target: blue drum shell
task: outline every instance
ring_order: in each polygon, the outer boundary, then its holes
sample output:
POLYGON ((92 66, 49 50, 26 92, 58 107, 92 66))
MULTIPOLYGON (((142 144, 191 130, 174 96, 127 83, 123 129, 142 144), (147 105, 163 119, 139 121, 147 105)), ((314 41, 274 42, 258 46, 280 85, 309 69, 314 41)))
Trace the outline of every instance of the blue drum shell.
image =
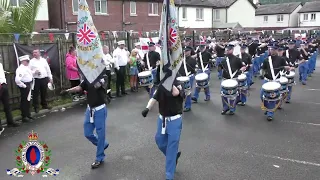
POLYGON ((184 82, 184 89, 190 89, 191 87, 190 81, 186 81, 188 82, 184 82))
POLYGON ((267 91, 264 91, 263 93, 265 98, 272 99, 276 99, 280 97, 280 90, 276 90, 274 91, 269 91, 271 92, 267 91))
POLYGON ((246 81, 238 81, 238 86, 241 87, 246 86, 246 81))
POLYGON ((226 95, 235 95, 237 92, 237 88, 231 88, 227 89, 223 87, 222 88, 222 93, 226 95))
POLYGON ((196 81, 197 86, 201 87, 205 87, 208 86, 208 80, 203 80, 201 81, 196 81))

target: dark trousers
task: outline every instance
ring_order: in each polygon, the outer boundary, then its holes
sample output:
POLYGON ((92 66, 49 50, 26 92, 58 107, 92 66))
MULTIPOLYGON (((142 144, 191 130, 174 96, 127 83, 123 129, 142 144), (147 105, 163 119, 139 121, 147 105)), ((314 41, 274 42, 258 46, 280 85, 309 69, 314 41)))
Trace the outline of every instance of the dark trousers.
MULTIPOLYGON (((72 88, 78 86, 80 83, 80 79, 78 80, 69 80, 72 88)), ((72 93, 73 96, 78 95, 82 95, 82 94, 78 92, 76 93, 72 93)))
POLYGON ((35 83, 33 93, 33 106, 34 108, 38 108, 39 106, 38 97, 39 99, 39 93, 41 97, 41 103, 42 107, 47 107, 47 103, 46 99, 47 95, 47 90, 48 78, 43 78, 41 79, 35 79, 35 83))
POLYGON ((21 114, 22 118, 31 117, 30 110, 30 103, 27 99, 30 89, 30 83, 25 83, 27 87, 25 88, 21 88, 20 86, 19 90, 20 89, 21 100, 20 98, 20 106, 21 114))
POLYGON ((121 69, 117 70, 116 75, 117 75, 116 86, 116 91, 117 95, 120 95, 120 87, 121 89, 121 93, 124 94, 125 92, 125 82, 126 70, 126 66, 120 66, 120 68, 121 69))
POLYGON ((3 107, 6 117, 8 125, 9 124, 15 123, 13 121, 12 113, 11 115, 11 110, 9 102, 9 95, 8 88, 7 84, 1 84, 0 91, 0 99, 3 105, 3 107))
POLYGON ((107 78, 107 88, 110 89, 111 89, 111 70, 107 70, 106 72, 107 78))

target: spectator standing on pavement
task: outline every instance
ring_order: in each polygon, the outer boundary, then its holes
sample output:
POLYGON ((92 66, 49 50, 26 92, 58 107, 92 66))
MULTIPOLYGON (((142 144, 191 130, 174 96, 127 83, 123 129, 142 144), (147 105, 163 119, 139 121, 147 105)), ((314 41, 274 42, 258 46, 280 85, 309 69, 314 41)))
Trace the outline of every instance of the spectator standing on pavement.
MULTIPOLYGON (((110 89, 111 89, 111 81, 112 73, 111 69, 112 71, 112 66, 114 63, 114 61, 112 57, 109 52, 109 47, 105 45, 103 47, 103 59, 106 66, 106 73, 108 82, 107 83, 107 88, 110 89)), ((111 90, 108 94, 109 98, 113 98, 112 94, 111 96, 111 90)))
POLYGON ((116 93, 117 97, 120 97, 127 94, 125 91, 125 86, 126 68, 128 60, 128 52, 125 48, 125 41, 119 41, 118 44, 118 46, 113 53, 113 56, 115 64, 115 69, 117 78, 116 83, 116 93), (120 92, 120 88, 121 90, 121 95, 120 92))
POLYGON ((31 92, 32 88, 31 88, 33 81, 33 77, 31 69, 29 67, 29 62, 30 60, 29 55, 27 55, 19 57, 20 65, 16 70, 16 74, 15 81, 20 90, 20 107, 22 119, 22 122, 31 122, 34 120, 31 116, 30 109, 31 92))
POLYGON ((35 82, 33 93, 33 106, 36 113, 40 112, 39 111, 39 104, 38 99, 40 93, 41 99, 41 104, 43 109, 51 109, 48 105, 46 100, 47 96, 47 86, 49 82, 53 84, 53 81, 51 71, 48 63, 47 60, 41 57, 40 51, 38 48, 33 51, 33 57, 35 58, 32 58, 29 65, 32 71, 35 82))
MULTIPOLYGON (((68 79, 69 79, 71 86, 72 87, 78 86, 80 83, 80 78, 77 63, 77 57, 76 50, 74 47, 70 47, 69 50, 69 51, 66 56, 66 74, 68 79)), ((84 96, 81 96, 80 93, 76 93, 72 95, 73 97, 73 101, 79 101, 79 100, 84 98, 84 96)))
POLYGON ((142 43, 139 42, 135 43, 135 49, 133 50, 137 50, 138 54, 138 57, 137 55, 138 60, 142 61, 143 57, 144 59, 144 54, 141 48, 141 44, 142 43))
MULTIPOLYGON (((6 81, 5 73, 3 67, 3 66, 0 62, 0 99, 3 105, 3 107, 5 114, 7 122, 8 127, 18 127, 20 124, 14 121, 13 119, 11 110, 9 102, 9 96, 8 87, 6 81)), ((0 122, 0 130, 1 132, 3 128, 2 127, 0 122)), ((0 55, 0 59, 1 61, 1 57, 0 55)))
POLYGON ((138 91, 137 82, 137 76, 139 72, 138 71, 137 63, 138 59, 137 56, 138 58, 138 51, 134 49, 134 51, 133 49, 129 58, 129 64, 130 68, 129 72, 130 78, 130 82, 131 92, 136 92, 138 91))

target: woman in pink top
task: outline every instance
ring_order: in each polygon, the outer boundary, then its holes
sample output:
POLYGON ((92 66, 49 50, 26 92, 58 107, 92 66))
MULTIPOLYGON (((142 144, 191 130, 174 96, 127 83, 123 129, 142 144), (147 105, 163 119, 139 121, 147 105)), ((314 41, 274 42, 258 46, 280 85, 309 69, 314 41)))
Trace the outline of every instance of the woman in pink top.
MULTIPOLYGON (((80 83, 80 78, 78 70, 77 61, 77 57, 76 50, 74 47, 70 47, 69 49, 69 53, 66 56, 66 72, 67 78, 68 78, 70 82, 72 87, 78 86, 80 83)), ((78 94, 73 94, 73 101, 80 101, 78 100, 84 98, 78 94)))

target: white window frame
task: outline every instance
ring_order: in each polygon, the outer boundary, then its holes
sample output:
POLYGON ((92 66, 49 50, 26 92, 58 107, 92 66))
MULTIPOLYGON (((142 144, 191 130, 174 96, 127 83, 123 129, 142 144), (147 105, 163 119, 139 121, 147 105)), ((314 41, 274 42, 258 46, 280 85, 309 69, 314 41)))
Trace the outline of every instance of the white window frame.
POLYGON ((108 0, 94 0, 94 7, 95 15, 108 15, 108 0), (102 5, 102 1, 105 1, 106 3, 106 12, 99 12, 96 11, 96 1, 99 1, 100 3, 100 11, 101 11, 102 7, 101 9, 102 5))
POLYGON ((311 16, 310 20, 312 21, 316 21, 316 15, 317 14, 313 13, 309 16, 311 16))
POLYGON ((16 7, 20 7, 21 4, 27 0, 11 0, 9 1, 10 5, 10 6, 16 7), (15 1, 16 2, 16 6, 12 5, 11 5, 11 1, 15 1), (20 2, 23 1, 22 3, 20 2))
POLYGON ((268 22, 268 16, 263 16, 263 22, 266 23, 268 22))
POLYGON ((308 21, 309 19, 309 14, 303 14, 303 21, 308 21))
POLYGON ((202 8, 196 8, 196 20, 200 21, 198 20, 204 20, 204 9, 202 8), (199 17, 200 16, 202 17, 199 17))
POLYGON ((182 18, 183 20, 187 20, 187 7, 182 7, 182 18))
POLYGON ((159 16, 159 3, 157 2, 149 2, 148 7, 148 15, 151 16, 159 16), (152 6, 151 10, 152 10, 150 13, 150 4, 152 6))
POLYGON ((77 2, 76 6, 74 3, 74 1, 78 2, 79 1, 77 0, 72 0, 72 11, 74 15, 75 13, 75 16, 78 12, 79 7, 78 6, 79 5, 77 2), (77 10, 76 12, 74 9, 74 7, 77 6, 77 10))
POLYGON ((279 14, 281 15, 277 15, 277 22, 283 22, 284 20, 284 18, 283 14, 279 14))
POLYGON ((220 9, 215 9, 214 12, 214 20, 220 20, 220 9))
POLYGON ((131 0, 130 3, 130 15, 133 16, 137 16, 137 5, 135 0, 131 0), (133 10, 134 8, 134 12, 133 10))

